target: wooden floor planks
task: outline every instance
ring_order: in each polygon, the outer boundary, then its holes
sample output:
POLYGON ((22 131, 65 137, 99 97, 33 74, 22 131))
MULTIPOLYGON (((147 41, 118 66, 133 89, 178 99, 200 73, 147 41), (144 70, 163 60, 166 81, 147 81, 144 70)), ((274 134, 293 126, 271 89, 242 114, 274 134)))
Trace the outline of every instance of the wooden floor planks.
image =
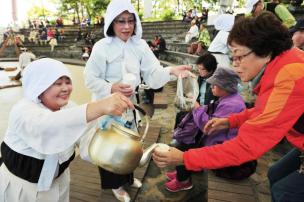
POLYGON ((250 179, 240 180, 227 180, 222 178, 216 177, 210 170, 208 173, 208 202, 256 202, 257 200, 254 189, 253 185, 250 183, 250 179))
MULTIPOLYGON (((101 190, 100 185, 100 179, 97 166, 90 163, 82 160, 78 156, 71 164, 70 168, 71 172, 71 181, 70 202, 109 202, 113 201, 114 202, 118 200, 112 194, 111 190, 101 190)), ((160 130, 160 126, 155 126, 152 121, 149 129, 148 134, 144 142, 144 148, 145 148, 153 143, 157 142, 160 130)), ((148 165, 146 165, 143 167, 137 168, 134 173, 134 176, 142 181, 146 173, 148 165)), ((129 188, 128 190, 133 202, 135 200, 139 189, 129 188)))

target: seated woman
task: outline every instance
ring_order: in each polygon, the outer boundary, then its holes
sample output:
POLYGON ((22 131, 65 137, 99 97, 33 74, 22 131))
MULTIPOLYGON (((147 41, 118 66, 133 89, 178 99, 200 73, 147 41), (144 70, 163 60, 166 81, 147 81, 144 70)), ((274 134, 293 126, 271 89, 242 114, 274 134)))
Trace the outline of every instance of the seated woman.
POLYGON ((203 50, 208 49, 209 46, 211 42, 209 33, 207 29, 202 23, 200 26, 200 31, 198 37, 198 41, 191 43, 190 47, 188 49, 188 53, 191 54, 195 54, 199 55, 203 50))
POLYGON ((31 201, 56 202, 69 201, 69 186, 70 178, 69 165, 75 156, 75 148, 76 144, 81 138, 80 149, 82 157, 89 160, 87 143, 95 130, 95 120, 101 116, 108 114, 116 115, 120 115, 129 107, 133 108, 131 101, 120 93, 116 93, 103 99, 76 107, 69 99, 72 91, 72 79, 70 73, 63 63, 53 59, 47 58, 42 58, 31 63, 24 69, 23 82, 24 98, 15 104, 10 113, 8 127, 3 141, 1 145, 1 154, 3 162, 0 168, 0 201, 5 202, 24 202, 31 201))
MULTIPOLYGON (((202 130, 204 126, 210 118, 215 117, 225 117, 233 113, 238 113, 242 111, 246 108, 244 102, 242 98, 239 94, 237 90, 239 79, 237 75, 232 69, 228 68, 217 68, 213 75, 206 81, 213 87, 211 87, 213 95, 219 98, 214 104, 205 105, 197 108, 192 111, 193 119, 195 124, 198 129, 202 130)), ((211 135, 207 136, 202 135, 202 133, 198 133, 196 137, 193 137, 193 142, 185 142, 177 136, 175 136, 178 142, 176 147, 182 151, 186 151, 192 148, 196 148, 204 146, 208 146, 222 143, 226 141, 235 137, 237 133, 237 129, 229 129, 231 130, 220 131, 211 135)), ((165 185, 166 189, 172 192, 178 192, 178 191, 191 189, 193 186, 190 179, 192 173, 186 169, 183 165, 178 165, 180 166, 176 166, 176 171, 171 172, 167 172, 166 175, 169 181, 165 185)), ((236 167, 231 173, 233 174, 238 173, 238 167, 236 167)), ((229 171, 224 174, 230 174, 229 171)), ((249 175, 253 173, 250 171, 249 175)))
MULTIPOLYGON (((215 58, 212 54, 208 53, 207 53, 197 58, 196 64, 199 74, 198 78, 199 90, 199 94, 196 101, 197 101, 194 106, 194 108, 196 108, 202 105, 208 105, 211 101, 216 99, 216 98, 212 93, 210 84, 206 82, 206 78, 207 79, 211 76, 212 76, 217 67, 217 62, 215 58)), ((175 125, 174 127, 175 129, 177 125, 183 118, 188 112, 187 112, 182 111, 177 113, 175 121, 175 125)))
POLYGON ((187 33, 186 34, 185 39, 185 43, 189 43, 192 39, 197 37, 199 33, 198 26, 197 28, 196 21, 194 20, 191 21, 191 26, 187 33))

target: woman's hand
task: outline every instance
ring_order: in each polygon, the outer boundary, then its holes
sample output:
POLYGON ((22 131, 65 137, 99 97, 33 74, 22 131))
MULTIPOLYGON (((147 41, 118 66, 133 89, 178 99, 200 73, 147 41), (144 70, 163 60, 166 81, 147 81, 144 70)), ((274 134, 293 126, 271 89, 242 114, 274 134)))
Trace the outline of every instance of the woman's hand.
POLYGON ((134 92, 130 85, 121 83, 115 83, 112 85, 111 92, 112 93, 118 92, 126 96, 127 97, 129 97, 133 95, 134 93, 134 92))
POLYGON ((175 66, 170 68, 170 74, 172 74, 176 76, 177 77, 179 77, 180 74, 182 78, 189 77, 189 76, 194 77, 196 76, 194 74, 189 71, 193 69, 192 68, 190 65, 181 65, 179 66, 175 66))
POLYGON ((87 116, 87 122, 94 120, 98 118, 103 115, 110 115, 121 116, 124 111, 129 108, 134 109, 134 106, 130 99, 120 93, 115 93, 95 102, 92 102, 87 105, 86 118, 87 116))
POLYGON ((228 118, 214 118, 208 121, 203 129, 204 134, 209 135, 216 131, 229 128, 229 122, 228 118))
POLYGON ((108 96, 102 101, 105 103, 104 109, 104 113, 108 115, 113 115, 118 116, 122 115, 122 114, 126 109, 130 108, 134 109, 134 106, 130 99, 120 93, 115 93, 108 96))
POLYGON ((179 165, 183 164, 183 152, 173 147, 170 147, 169 151, 165 152, 161 152, 154 150, 153 155, 152 154, 153 159, 157 166, 161 168, 165 167, 169 165, 179 165))

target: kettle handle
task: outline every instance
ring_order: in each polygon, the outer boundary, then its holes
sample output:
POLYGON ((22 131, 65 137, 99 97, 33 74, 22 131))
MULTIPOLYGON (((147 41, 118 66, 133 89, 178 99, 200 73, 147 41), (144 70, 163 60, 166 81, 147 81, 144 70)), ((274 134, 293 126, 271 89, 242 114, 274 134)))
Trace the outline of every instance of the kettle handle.
POLYGON ((146 116, 146 113, 144 109, 143 109, 139 106, 134 104, 135 109, 137 110, 145 116, 146 116))
POLYGON ((134 105, 135 109, 137 110, 145 116, 146 122, 146 127, 144 131, 144 134, 142 136, 140 141, 141 141, 142 143, 145 138, 147 134, 149 127, 149 119, 147 115, 147 114, 144 109, 143 109, 137 105, 134 105))

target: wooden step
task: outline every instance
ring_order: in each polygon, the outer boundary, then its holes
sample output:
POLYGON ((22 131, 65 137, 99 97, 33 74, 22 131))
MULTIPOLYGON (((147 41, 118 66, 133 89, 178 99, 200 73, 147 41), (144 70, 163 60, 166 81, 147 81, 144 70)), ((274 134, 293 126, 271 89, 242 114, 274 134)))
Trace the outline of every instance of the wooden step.
POLYGON ((159 108, 164 109, 168 107, 168 101, 167 97, 164 93, 160 92, 158 92, 154 94, 154 102, 153 104, 154 108, 159 108))
POLYGON ((216 177, 212 171, 208 171, 208 202, 215 201, 236 202, 254 202, 258 201, 255 194, 254 187, 251 182, 249 178, 248 179, 240 180, 230 180, 217 177, 216 177))

